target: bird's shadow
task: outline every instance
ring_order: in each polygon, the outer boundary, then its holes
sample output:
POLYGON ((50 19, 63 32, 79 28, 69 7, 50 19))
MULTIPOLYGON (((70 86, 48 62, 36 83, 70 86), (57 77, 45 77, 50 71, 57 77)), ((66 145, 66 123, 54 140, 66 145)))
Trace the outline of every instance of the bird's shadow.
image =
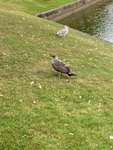
POLYGON ((62 73, 63 74, 57 73, 59 74, 55 73, 50 73, 48 77, 51 78, 57 78, 63 80, 73 80, 78 76, 75 76, 71 77, 66 74, 62 73))
POLYGON ((56 34, 54 34, 54 37, 52 33, 51 32, 50 36, 55 39, 55 38, 62 39, 66 37, 64 36, 59 36, 56 34))
POLYGON ((50 79, 54 78, 63 79, 75 79, 76 76, 70 77, 66 74, 62 73, 53 72, 51 71, 47 72, 43 70, 38 71, 36 74, 39 75, 40 78, 49 78, 47 79, 51 78, 50 79))
POLYGON ((75 79, 74 75, 73 77, 69 77, 67 74, 61 73, 63 74, 59 73, 52 73, 54 72, 50 73, 48 77, 53 78, 66 79, 75 79))

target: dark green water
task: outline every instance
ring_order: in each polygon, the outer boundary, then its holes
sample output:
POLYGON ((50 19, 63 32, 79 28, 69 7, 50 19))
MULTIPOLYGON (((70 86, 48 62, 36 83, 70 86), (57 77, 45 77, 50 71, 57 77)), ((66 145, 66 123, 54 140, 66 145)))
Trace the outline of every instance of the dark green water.
POLYGON ((78 30, 89 34, 90 35, 95 36, 97 38, 105 40, 109 42, 113 43, 113 0, 104 0, 94 5, 76 13, 61 20, 57 21, 59 23, 64 25, 68 25, 70 27, 78 30))

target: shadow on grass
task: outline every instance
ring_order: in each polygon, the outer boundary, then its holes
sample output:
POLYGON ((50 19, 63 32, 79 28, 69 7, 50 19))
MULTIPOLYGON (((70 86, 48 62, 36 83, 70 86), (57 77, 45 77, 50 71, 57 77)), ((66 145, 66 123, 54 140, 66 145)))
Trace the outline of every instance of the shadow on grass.
POLYGON ((63 74, 55 72, 51 71, 52 72, 48 71, 50 72, 47 71, 47 72, 43 70, 41 70, 37 72, 38 76, 41 76, 39 77, 43 78, 41 77, 46 78, 50 79, 49 78, 51 79, 55 78, 62 79, 68 79, 66 80, 71 79, 73 79, 78 78, 76 76, 70 77, 66 74, 61 73, 63 74))

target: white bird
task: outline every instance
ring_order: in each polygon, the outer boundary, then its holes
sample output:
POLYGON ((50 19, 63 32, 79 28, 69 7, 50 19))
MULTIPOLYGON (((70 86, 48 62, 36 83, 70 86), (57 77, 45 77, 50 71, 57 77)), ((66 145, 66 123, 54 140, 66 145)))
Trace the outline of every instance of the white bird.
POLYGON ((57 32, 57 35, 60 36, 65 36, 68 32, 68 26, 65 25, 64 27, 65 28, 57 32))
POLYGON ((71 72, 69 67, 63 62, 59 60, 57 55, 53 55, 52 58, 51 63, 53 68, 58 72, 64 73, 68 75, 69 76, 75 76, 77 75, 71 72))

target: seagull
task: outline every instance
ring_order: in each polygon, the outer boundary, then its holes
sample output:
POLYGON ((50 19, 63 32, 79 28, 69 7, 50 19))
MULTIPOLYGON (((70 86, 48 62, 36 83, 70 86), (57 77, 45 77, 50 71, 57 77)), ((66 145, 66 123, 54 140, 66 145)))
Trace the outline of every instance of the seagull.
POLYGON ((65 36, 68 32, 68 26, 65 25, 64 27, 65 28, 57 32, 57 35, 60 36, 65 36))
POLYGON ((52 58, 51 63, 53 68, 58 72, 64 73, 68 75, 69 76, 77 76, 77 75, 71 72, 69 67, 63 62, 59 60, 57 55, 53 55, 52 58))

